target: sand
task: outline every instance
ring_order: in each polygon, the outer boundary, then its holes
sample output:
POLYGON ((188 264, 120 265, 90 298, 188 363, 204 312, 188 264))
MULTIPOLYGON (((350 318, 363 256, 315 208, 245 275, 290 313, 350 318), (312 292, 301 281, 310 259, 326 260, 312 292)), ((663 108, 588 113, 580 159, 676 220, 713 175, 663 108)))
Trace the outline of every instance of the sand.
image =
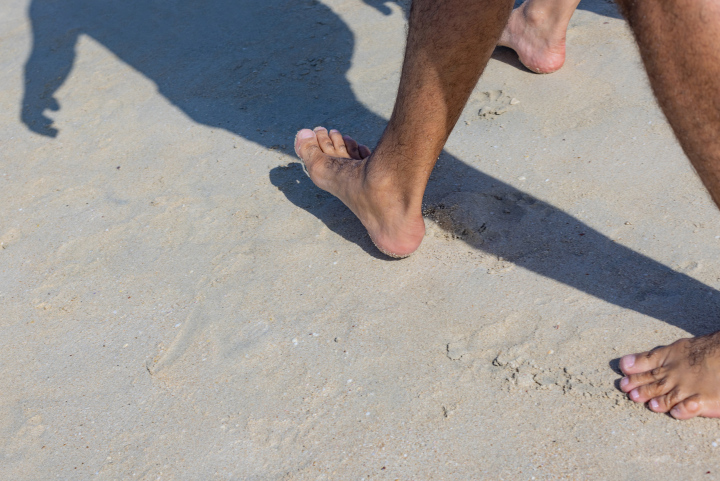
POLYGON ((557 74, 540 76, 522 69, 511 50, 497 50, 438 163, 424 200, 428 233, 419 251, 405 260, 390 260, 377 251, 355 217, 336 199, 312 186, 291 150, 296 129, 318 125, 337 128, 372 146, 391 112, 404 43, 403 4, 365 0, 102 2, 86 0, 6 0, 0 10, 0 343, 0 479, 64 479, 714 479, 720 475, 718 422, 702 418, 681 423, 632 403, 617 389, 619 356, 718 329, 720 266, 719 216, 655 104, 630 33, 610 2, 584 1, 569 26, 567 63, 557 74))

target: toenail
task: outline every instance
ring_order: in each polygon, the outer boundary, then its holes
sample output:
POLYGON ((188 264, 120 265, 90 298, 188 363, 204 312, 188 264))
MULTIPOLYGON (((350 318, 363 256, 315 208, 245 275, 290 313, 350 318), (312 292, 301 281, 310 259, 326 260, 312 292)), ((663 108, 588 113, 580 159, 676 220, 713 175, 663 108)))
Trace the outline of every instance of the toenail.
POLYGON ((633 366, 635 362, 635 355, 629 355, 625 357, 625 367, 629 368, 633 366))
POLYGON ((328 132, 333 133, 339 133, 339 131, 335 129, 332 129, 328 132))
POLYGON ((629 378, 625 377, 623 378, 622 378, 620 382, 620 386, 621 388, 625 388, 629 383, 629 378))
POLYGON ((656 399, 652 399, 649 403, 652 409, 658 409, 659 405, 658 401, 656 399))
POLYGON ((307 129, 302 129, 304 130, 299 131, 297 135, 298 140, 299 139, 306 139, 314 137, 314 133, 311 131, 307 129))
POLYGON ((320 130, 326 130, 325 128, 321 126, 318 126, 313 129, 316 132, 320 130))
POLYGON ((637 400, 639 396, 639 393, 637 389, 638 388, 634 389, 629 393, 630 398, 633 400, 637 400))

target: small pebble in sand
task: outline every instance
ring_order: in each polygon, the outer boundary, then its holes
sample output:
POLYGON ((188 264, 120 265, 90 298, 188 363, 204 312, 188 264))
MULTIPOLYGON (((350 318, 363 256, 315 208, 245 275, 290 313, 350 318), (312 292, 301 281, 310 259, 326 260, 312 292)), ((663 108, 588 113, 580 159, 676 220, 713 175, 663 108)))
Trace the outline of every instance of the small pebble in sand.
POLYGON ((518 99, 514 98, 513 97, 510 101, 510 105, 516 105, 520 103, 520 101, 518 99))

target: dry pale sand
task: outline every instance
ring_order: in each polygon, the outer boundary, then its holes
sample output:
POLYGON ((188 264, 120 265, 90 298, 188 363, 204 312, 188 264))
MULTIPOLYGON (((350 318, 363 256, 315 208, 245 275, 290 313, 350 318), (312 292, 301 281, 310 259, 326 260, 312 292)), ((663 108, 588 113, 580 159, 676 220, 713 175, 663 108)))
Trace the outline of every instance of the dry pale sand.
POLYGON ((519 68, 512 51, 497 51, 439 162, 426 196, 428 234, 416 255, 398 262, 382 257, 346 207, 308 182, 292 152, 292 136, 300 127, 336 127, 372 145, 391 111, 404 39, 403 5, 372 0, 170 1, 5 0, 0 9, 0 323, 0 478, 8 480, 77 479, 716 479, 720 474, 718 421, 698 419, 682 423, 634 404, 618 391, 617 357, 718 328, 720 268, 719 214, 689 165, 653 99, 629 32, 612 4, 597 0, 581 3, 568 32, 568 61, 560 72, 542 77, 519 68))

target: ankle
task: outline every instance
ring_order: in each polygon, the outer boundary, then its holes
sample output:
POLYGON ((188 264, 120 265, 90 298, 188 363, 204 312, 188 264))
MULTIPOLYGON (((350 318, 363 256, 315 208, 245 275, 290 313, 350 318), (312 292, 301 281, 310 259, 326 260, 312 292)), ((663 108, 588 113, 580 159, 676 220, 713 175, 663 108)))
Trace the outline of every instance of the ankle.
POLYGON ((401 176, 393 163, 384 162, 373 154, 367 161, 364 174, 363 187, 371 196, 385 204, 393 205, 398 209, 404 212, 409 212, 415 210, 420 211, 427 181, 427 177, 421 172, 403 172, 401 176))
POLYGON ((522 9, 520 12, 526 24, 530 27, 536 29, 554 33, 562 32, 563 37, 569 21, 565 12, 552 10, 554 8, 546 8, 542 6, 536 6, 537 2, 527 2, 518 8, 522 9))

